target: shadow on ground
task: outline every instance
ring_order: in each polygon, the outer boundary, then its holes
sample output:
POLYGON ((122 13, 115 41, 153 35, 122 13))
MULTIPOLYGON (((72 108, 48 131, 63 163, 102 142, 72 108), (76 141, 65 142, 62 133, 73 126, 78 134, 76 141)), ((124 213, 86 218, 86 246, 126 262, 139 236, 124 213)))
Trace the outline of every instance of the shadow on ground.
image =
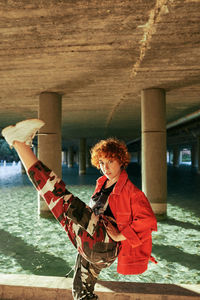
POLYGON ((174 219, 174 218, 167 217, 167 219, 165 220, 158 221, 160 222, 158 223, 172 225, 172 226, 176 226, 186 229, 191 229, 195 230, 200 231, 200 225, 196 225, 188 221, 189 222, 186 222, 174 219))
POLYGON ((163 261, 163 259, 167 260, 168 263, 177 263, 182 265, 190 269, 200 270, 200 266, 198 263, 200 257, 199 255, 191 254, 185 252, 180 249, 176 248, 175 246, 171 246, 154 244, 153 247, 153 253, 157 258, 160 257, 163 261))
POLYGON ((71 270, 67 262, 60 258, 55 256, 39 250, 38 248, 26 243, 21 237, 17 237, 2 229, 0 229, 1 242, 0 245, 0 252, 4 254, 5 256, 9 256, 10 258, 14 258, 21 266, 23 270, 30 271, 31 274, 47 276, 63 276, 71 270))

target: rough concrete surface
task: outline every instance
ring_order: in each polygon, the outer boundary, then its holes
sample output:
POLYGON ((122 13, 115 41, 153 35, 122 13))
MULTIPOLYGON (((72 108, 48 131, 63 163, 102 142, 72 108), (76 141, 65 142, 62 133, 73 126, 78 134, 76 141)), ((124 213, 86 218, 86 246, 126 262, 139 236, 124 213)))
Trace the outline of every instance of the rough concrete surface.
POLYGON ((75 139, 81 137, 87 137, 93 139, 112 135, 128 139, 136 138, 140 133, 140 113, 141 89, 152 88, 165 88, 167 103, 167 123, 175 120, 197 110, 200 104, 200 0, 105 0, 101 1, 91 0, 75 0, 71 1, 57 0, 38 0, 34 1, 14 0, 5 1, 0 0, 0 9, 0 127, 27 118, 37 117, 39 94, 46 91, 55 92, 62 95, 62 108, 63 140, 75 139))

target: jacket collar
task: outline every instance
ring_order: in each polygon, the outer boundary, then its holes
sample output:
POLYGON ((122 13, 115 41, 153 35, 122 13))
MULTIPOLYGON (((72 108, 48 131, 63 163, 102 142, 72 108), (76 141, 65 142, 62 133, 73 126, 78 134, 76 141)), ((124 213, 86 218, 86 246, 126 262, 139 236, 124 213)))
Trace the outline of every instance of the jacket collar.
MULTIPOLYGON (((122 189, 126 182, 128 178, 128 175, 126 171, 124 170, 123 170, 120 175, 118 180, 112 192, 112 194, 120 194, 122 189)), ((103 176, 99 178, 98 177, 97 184, 97 191, 98 193, 106 180, 107 178, 105 175, 103 176)))

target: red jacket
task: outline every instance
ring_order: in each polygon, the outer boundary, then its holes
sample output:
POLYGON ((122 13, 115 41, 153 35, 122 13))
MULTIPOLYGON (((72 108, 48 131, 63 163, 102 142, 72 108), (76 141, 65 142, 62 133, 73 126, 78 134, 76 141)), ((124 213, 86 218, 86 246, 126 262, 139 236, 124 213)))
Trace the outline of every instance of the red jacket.
MULTIPOLYGON (((117 272, 125 275, 132 274, 138 274, 142 273, 147 269, 149 260, 151 260, 152 240, 151 233, 153 230, 157 231, 157 224, 156 219, 149 202, 143 192, 136 187, 128 178, 128 176, 125 170, 123 170, 113 190, 108 199, 111 210, 116 220, 119 231, 126 237, 127 240, 121 241, 121 248, 118 257, 118 261, 117 272)), ((100 191, 103 184, 107 178, 103 176, 98 179, 94 194, 100 191)))

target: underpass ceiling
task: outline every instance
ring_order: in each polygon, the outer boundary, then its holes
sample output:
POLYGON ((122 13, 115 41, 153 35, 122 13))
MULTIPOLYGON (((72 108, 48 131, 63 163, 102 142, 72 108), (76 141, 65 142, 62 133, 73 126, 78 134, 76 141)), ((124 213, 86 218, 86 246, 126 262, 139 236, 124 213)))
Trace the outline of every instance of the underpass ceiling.
POLYGON ((63 141, 74 141, 80 137, 88 137, 89 141, 107 136, 115 136, 127 140, 137 138, 140 133, 140 95, 142 89, 155 87, 166 89, 166 100, 167 124, 200 108, 200 0, 147 0, 121 1, 117 0, 99 1, 59 1, 54 0, 42 1, 0 1, 0 61, 0 127, 28 118, 37 117, 39 94, 46 91, 55 92, 62 94, 62 129, 63 141))

